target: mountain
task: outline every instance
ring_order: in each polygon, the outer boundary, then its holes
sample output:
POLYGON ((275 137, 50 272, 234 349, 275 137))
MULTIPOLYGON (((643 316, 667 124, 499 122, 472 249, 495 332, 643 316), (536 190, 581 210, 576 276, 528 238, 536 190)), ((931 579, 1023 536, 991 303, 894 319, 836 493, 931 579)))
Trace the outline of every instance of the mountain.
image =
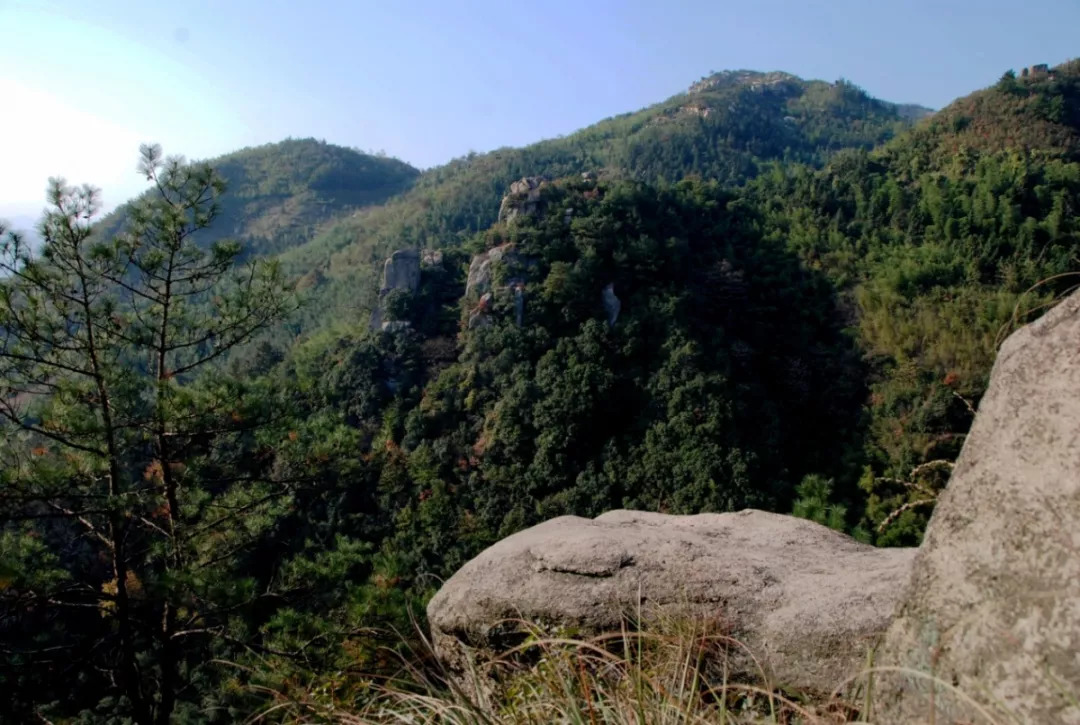
MULTIPOLYGON (((380 204, 409 188, 419 176, 419 170, 396 159, 374 156, 313 139, 291 139, 282 142, 244 149, 209 161, 228 184, 219 217, 210 228, 200 233, 201 240, 208 244, 217 239, 232 238, 243 242, 246 257, 275 254, 308 241, 322 224, 354 210, 380 204)), ((98 223, 104 235, 114 233, 123 226, 127 206, 122 206, 98 223)))
POLYGON ((935 111, 927 107, 917 104, 895 104, 896 111, 901 118, 911 122, 915 122, 932 115, 935 111))
POLYGON ((783 72, 729 71, 711 75, 693 84, 687 91, 641 111, 613 117, 562 138, 543 141, 524 148, 470 155, 423 173, 410 191, 378 208, 365 209, 326 226, 310 242, 291 249, 281 257, 286 268, 303 280, 304 288, 316 287, 318 310, 336 310, 334 318, 361 316, 373 304, 378 263, 394 247, 452 247, 494 223, 500 199, 511 182, 524 176, 562 177, 596 171, 604 178, 652 182, 697 176, 734 186, 756 176, 764 165, 784 160, 819 166, 841 149, 869 149, 889 139, 910 125, 896 105, 874 99, 849 82, 807 81, 783 72))
POLYGON ((1080 61, 1071 61, 1055 67, 1035 66, 1023 70, 1020 76, 1009 70, 995 85, 956 100, 890 146, 893 153, 915 155, 928 164, 938 166, 947 163, 958 154, 977 152, 1026 151, 1040 156, 1076 160, 1080 155, 1080 61))

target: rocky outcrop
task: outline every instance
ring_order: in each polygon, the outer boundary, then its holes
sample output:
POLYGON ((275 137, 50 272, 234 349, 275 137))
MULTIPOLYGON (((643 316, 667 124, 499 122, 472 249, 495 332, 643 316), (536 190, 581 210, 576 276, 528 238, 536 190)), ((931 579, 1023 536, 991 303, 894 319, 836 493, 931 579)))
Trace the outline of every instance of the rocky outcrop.
POLYGON ((401 332, 411 328, 411 324, 409 321, 401 320, 397 320, 393 321, 386 321, 382 322, 380 327, 381 331, 391 333, 391 334, 401 332))
MULTIPOLYGON (((388 331, 386 324, 399 321, 387 321, 386 297, 396 290, 401 290, 408 293, 414 292, 419 288, 421 272, 421 253, 413 248, 394 251, 384 262, 377 307, 371 313, 370 329, 388 331)), ((399 324, 395 329, 401 329, 399 324)))
POLYGON ((467 300, 478 300, 477 305, 471 311, 468 325, 470 329, 488 324, 486 317, 491 310, 495 294, 506 295, 510 298, 514 311, 515 319, 518 325, 522 324, 525 306, 526 286, 525 273, 536 262, 518 254, 510 242, 493 248, 472 258, 468 272, 465 296, 467 300), (510 275, 499 290, 494 289, 496 268, 503 266, 505 274, 510 275))
POLYGON ((542 177, 525 177, 510 184, 509 192, 502 200, 497 219, 501 223, 509 223, 522 216, 535 216, 541 213, 543 209, 543 202, 541 189, 547 184, 547 180, 542 177))
POLYGON ((420 280, 420 253, 414 249, 402 249, 394 252, 384 263, 382 279, 380 287, 380 296, 383 296, 392 290, 402 289, 412 293, 418 288, 420 280))
MULTIPOLYGON (((486 691, 492 684, 477 669, 515 641, 508 619, 522 619, 553 631, 567 626, 584 635, 617 630, 627 615, 669 612, 721 621, 727 631, 756 653, 773 684, 826 693, 864 665, 868 648, 888 625, 908 578, 914 550, 874 549, 815 523, 783 515, 751 510, 735 513, 682 516, 615 510, 591 520, 566 515, 515 534, 484 551, 450 578, 429 604, 428 611, 436 653, 469 691, 486 691)), ((757 670, 749 661, 734 664, 751 674, 757 670)))
MULTIPOLYGON (((1014 722, 1080 723, 1080 547, 1080 294, 1074 294, 1038 321, 1012 334, 1001 348, 986 392, 949 484, 937 504, 913 570, 912 584, 897 619, 888 630, 879 659, 883 665, 906 667, 928 673, 978 699, 999 704, 1014 722)), ((933 701, 938 722, 948 722, 971 711, 940 685, 932 701, 927 679, 892 677, 878 699, 887 706, 877 719, 882 722, 928 721, 933 701)))
POLYGON ((621 309, 621 302, 614 292, 614 283, 610 283, 604 287, 602 294, 602 300, 605 310, 609 327, 614 327, 621 309))
POLYGON ((469 330, 490 326, 492 322, 489 314, 493 299, 493 293, 487 292, 481 296, 481 297, 474 308, 470 312, 467 324, 469 330))
POLYGON ((443 263, 443 253, 441 250, 425 249, 421 253, 421 268, 428 268, 441 267, 443 263))

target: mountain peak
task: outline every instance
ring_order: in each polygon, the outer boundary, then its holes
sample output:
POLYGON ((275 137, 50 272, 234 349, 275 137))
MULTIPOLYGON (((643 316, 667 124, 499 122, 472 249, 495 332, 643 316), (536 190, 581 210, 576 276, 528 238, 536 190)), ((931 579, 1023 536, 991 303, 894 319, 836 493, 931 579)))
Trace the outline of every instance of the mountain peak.
POLYGON ((776 85, 788 82, 803 83, 803 79, 789 73, 781 71, 775 71, 765 72, 742 69, 738 70, 727 70, 711 74, 691 85, 687 93, 699 93, 723 87, 749 86, 753 88, 764 86, 776 85))

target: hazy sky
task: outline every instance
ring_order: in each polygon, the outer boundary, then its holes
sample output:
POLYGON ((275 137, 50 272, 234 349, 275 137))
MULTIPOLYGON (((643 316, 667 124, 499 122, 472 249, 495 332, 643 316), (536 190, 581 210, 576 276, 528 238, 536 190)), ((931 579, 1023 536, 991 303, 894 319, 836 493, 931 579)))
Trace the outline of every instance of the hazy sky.
POLYGON ((714 69, 786 70, 808 78, 848 78, 882 99, 940 107, 957 96, 994 82, 1004 70, 1038 62, 1059 63, 1080 52, 1080 0, 1046 0, 1029 7, 1019 0, 655 0, 414 0, 410 2, 233 0, 169 2, 150 0, 0 0, 0 217, 37 214, 47 177, 57 175, 103 187, 107 206, 114 206, 142 189, 134 168, 139 142, 158 141, 170 152, 201 158, 288 137, 314 137, 363 149, 379 149, 424 168, 466 153, 526 143, 572 131, 606 117, 665 99, 714 69))

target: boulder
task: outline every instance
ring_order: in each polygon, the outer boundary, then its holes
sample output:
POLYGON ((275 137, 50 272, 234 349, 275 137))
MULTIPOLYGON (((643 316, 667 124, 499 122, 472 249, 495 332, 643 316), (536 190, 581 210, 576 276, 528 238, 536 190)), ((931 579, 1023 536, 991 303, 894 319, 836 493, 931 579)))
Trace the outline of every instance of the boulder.
POLYGON ((480 297, 491 290, 492 282, 492 265, 502 260, 506 252, 511 248, 511 244, 504 244, 488 250, 480 254, 474 255, 470 262, 468 270, 465 294, 467 298, 480 297))
MULTIPOLYGON (((476 255, 471 259, 468 271, 465 294, 466 298, 476 299, 493 290, 494 271, 497 266, 504 265, 508 270, 521 272, 535 265, 535 261, 516 252, 512 243, 506 243, 476 255)), ((507 290, 513 292, 516 285, 524 285, 525 281, 522 276, 516 275, 507 281, 507 290)))
POLYGON ((412 292, 418 288, 420 280, 420 263, 421 257, 419 251, 414 249, 404 249, 393 252, 384 264, 380 295, 383 296, 392 290, 403 289, 412 292))
MULTIPOLYGON (((1080 463, 1080 295, 1075 293, 1039 320, 1013 333, 1000 349, 987 389, 948 485, 938 501, 913 569, 912 585, 881 647, 879 663, 926 672, 970 695, 1007 711, 1009 722, 1080 723, 1080 463)), ((882 723, 936 718, 939 723, 970 715, 970 708, 939 685, 933 700, 937 714, 930 715, 930 680, 913 676, 894 676, 881 685, 882 723)))
MULTIPOLYGON (((811 521, 749 509, 738 513, 681 516, 616 510, 592 519, 562 516, 513 535, 488 548, 453 575, 430 602, 427 611, 436 653, 467 692, 485 693, 493 686, 482 665, 516 642, 509 619, 527 620, 551 632, 568 627, 583 635, 615 631, 632 614, 704 617, 724 623, 726 632, 748 646, 760 660, 772 684, 825 693, 864 666, 868 649, 887 627, 907 582, 914 549, 875 549, 811 521)), ((743 674, 754 674, 756 667, 744 660, 743 674)))
POLYGON ((543 209, 543 205, 541 189, 548 181, 541 177, 525 177, 510 184, 509 192, 502 200, 497 220, 501 223, 509 223, 518 217, 527 216, 535 216, 541 213, 543 209))

